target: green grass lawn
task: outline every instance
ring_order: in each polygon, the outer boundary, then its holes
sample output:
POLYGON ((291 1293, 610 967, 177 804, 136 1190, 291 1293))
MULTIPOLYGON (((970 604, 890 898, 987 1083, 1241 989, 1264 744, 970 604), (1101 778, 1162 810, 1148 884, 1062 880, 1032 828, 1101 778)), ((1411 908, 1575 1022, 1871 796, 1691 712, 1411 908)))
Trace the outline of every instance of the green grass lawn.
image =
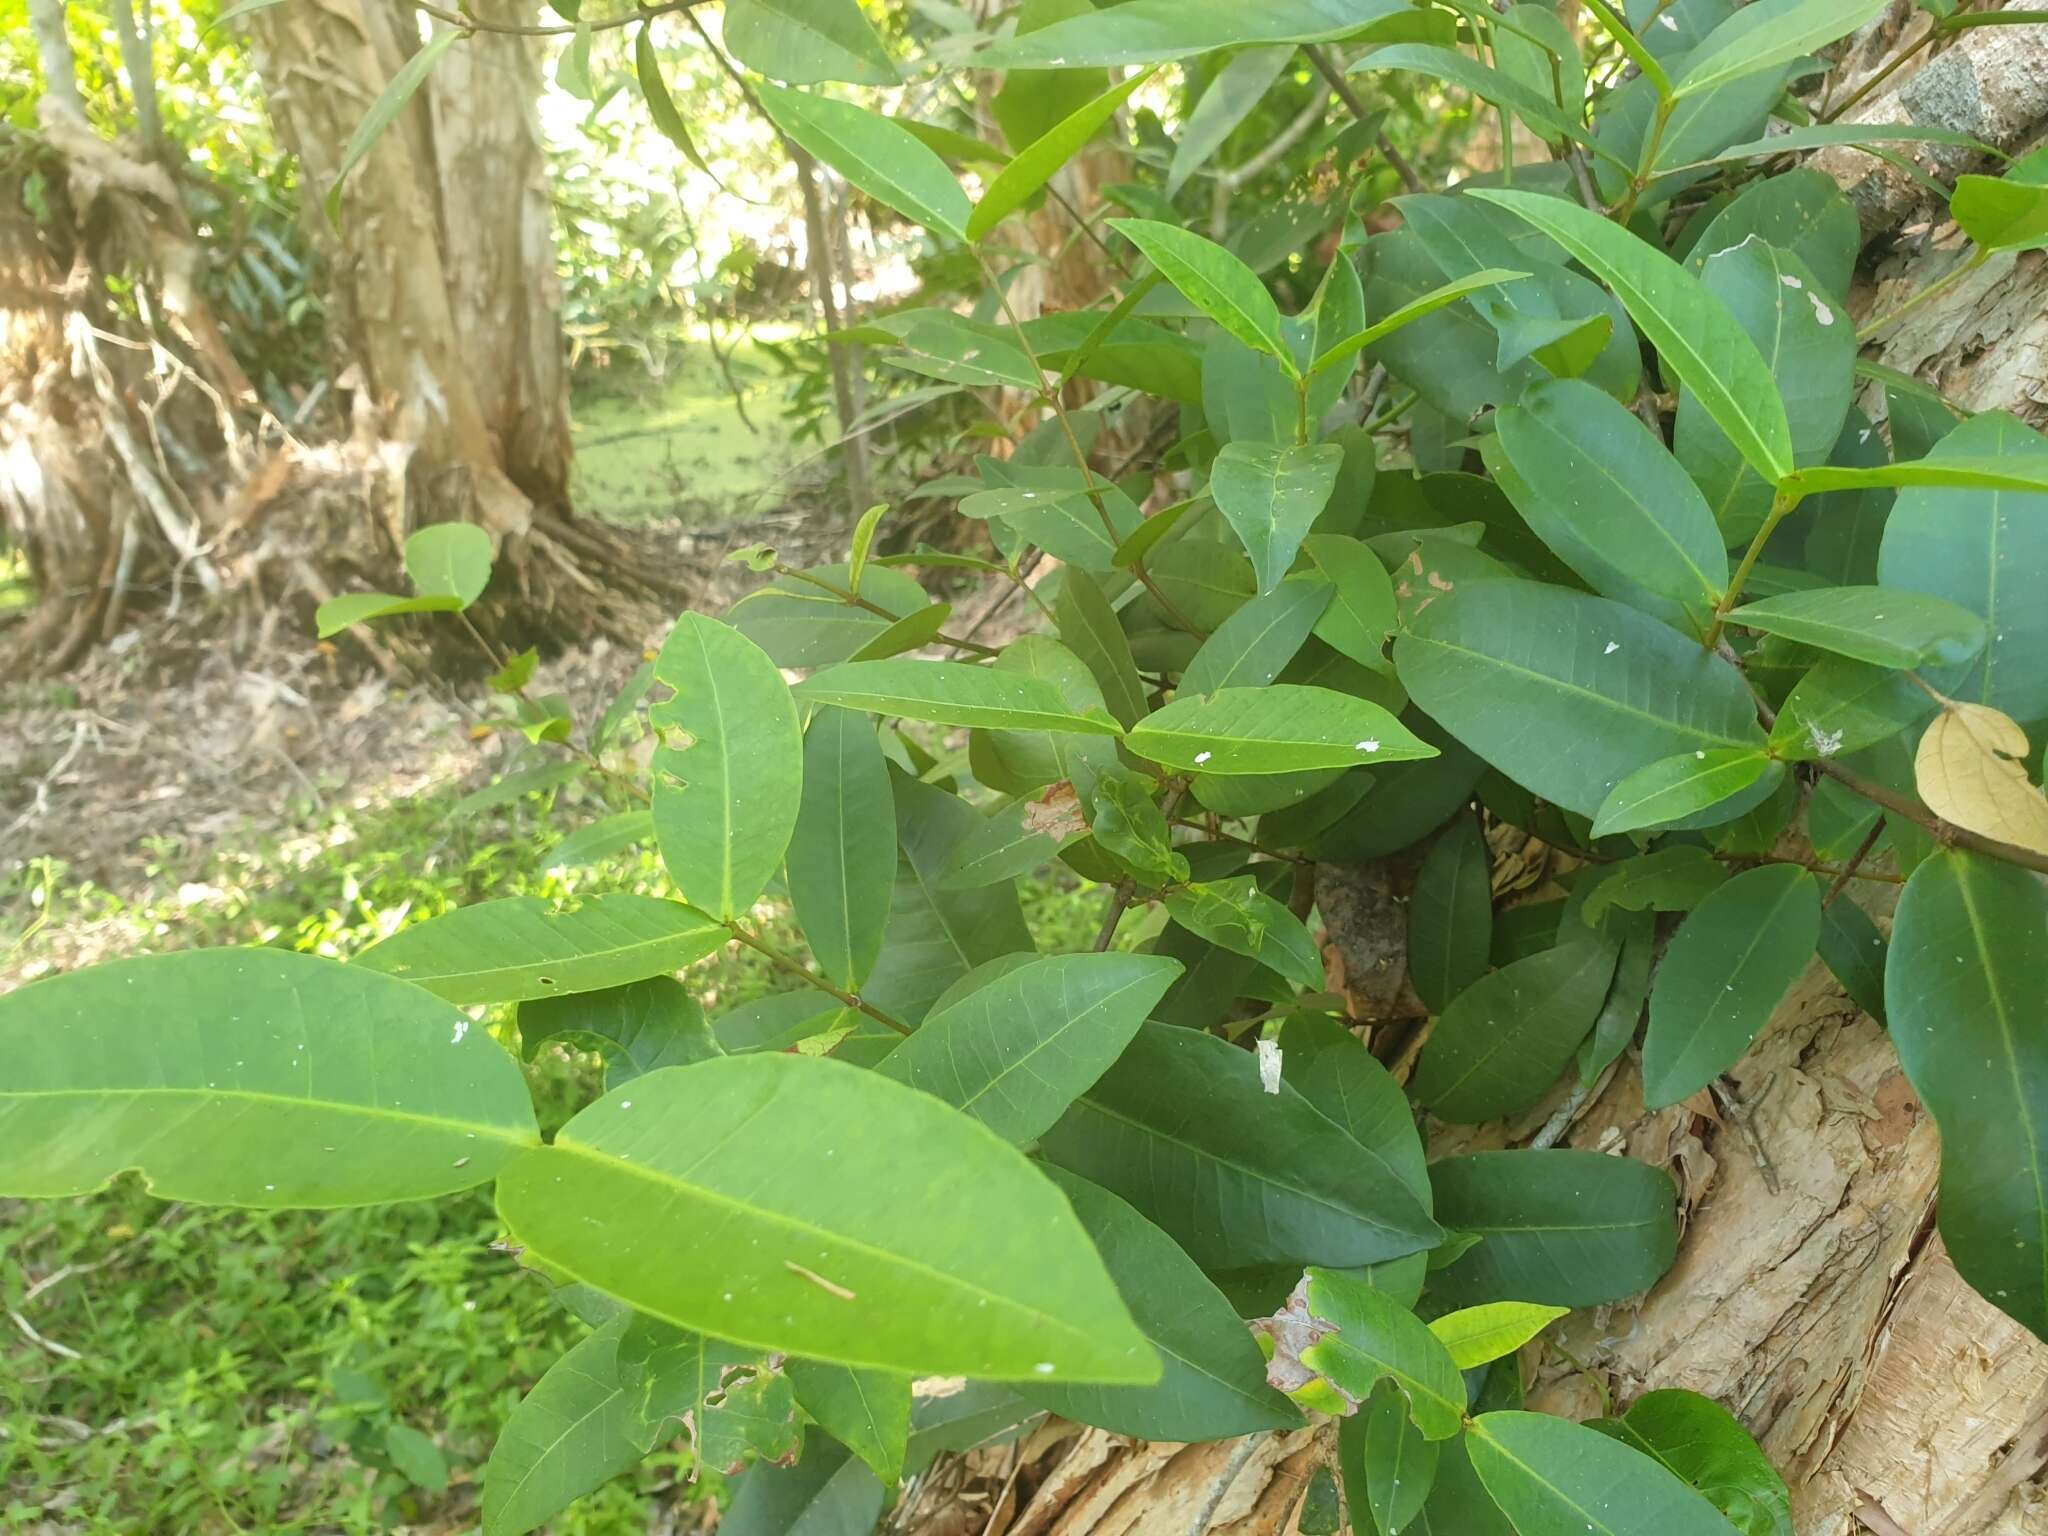
MULTIPOLYGON (((521 1394, 585 1330, 491 1242, 501 1235, 485 1190, 438 1202, 343 1212, 266 1214, 164 1205, 128 1178, 97 1197, 29 1204, 0 1202, 0 1300, 48 1343, 0 1319, 0 1529, 107 1532, 474 1530, 480 1476, 497 1429, 521 1394)), ((123 893, 69 880, 48 860, 31 865, 24 889, 0 893, 0 965, 23 966, 60 934, 91 930, 115 953, 234 943, 276 944, 345 958, 398 925, 487 897, 612 889, 667 890, 653 852, 628 852, 574 876, 539 873, 543 848, 605 810, 580 787, 453 819, 454 788, 370 812, 306 812, 291 836, 198 856, 164 844, 144 888, 123 893)), ((561 1536, 623 1536, 648 1530, 658 1504, 717 1493, 715 1477, 690 1486, 687 1454, 672 1447, 554 1524, 561 1536)), ((1026 906, 1046 948, 1083 948, 1099 915, 1099 896, 1069 876, 1025 882, 1026 906)), ((599 1090, 599 1066, 589 1057, 549 1049, 529 1068, 544 1129, 552 1130, 599 1090)), ((713 1015, 785 985, 752 952, 720 952, 687 974, 713 1015)), ((796 948, 785 914, 771 909, 765 924, 796 948)))

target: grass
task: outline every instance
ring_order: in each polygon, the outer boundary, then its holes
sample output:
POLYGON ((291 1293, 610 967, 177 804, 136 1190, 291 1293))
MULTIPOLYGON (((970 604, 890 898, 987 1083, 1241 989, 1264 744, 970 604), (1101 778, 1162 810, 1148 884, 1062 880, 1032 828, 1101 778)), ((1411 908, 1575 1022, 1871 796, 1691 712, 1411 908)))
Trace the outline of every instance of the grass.
POLYGON ((575 505, 624 523, 671 516, 691 525, 723 524, 745 514, 764 493, 771 492, 799 455, 792 444, 791 424, 783 414, 775 365, 748 337, 736 343, 728 362, 744 393, 745 420, 707 345, 699 341, 676 346, 669 355, 665 377, 618 389, 597 387, 586 373, 574 403, 576 452, 571 473, 575 505))
MULTIPOLYGON (((270 1214, 164 1205, 127 1178, 96 1197, 0 1206, 0 1299, 49 1344, 0 1319, 0 1528, 73 1532, 474 1530, 479 1479, 496 1432, 522 1393, 584 1331, 531 1276, 489 1246, 501 1234, 486 1190, 432 1203, 338 1212, 270 1214)), ((629 852, 574 876, 541 873, 541 849, 604 810, 576 789, 451 819, 452 790, 366 813, 305 813, 291 837, 200 853, 170 842, 157 846, 145 888, 124 894, 67 879, 60 863, 37 861, 11 907, 0 905, 0 963, 32 961, 54 936, 91 929, 113 954, 234 943, 275 944, 345 958, 399 926, 486 897, 667 887, 652 851, 629 852)), ((718 1480, 689 1485, 688 1454, 671 1447, 555 1522, 559 1536, 612 1536, 649 1530, 661 1504, 706 1497, 718 1480)), ((1069 878, 1025 883, 1026 909, 1045 949, 1085 947, 1099 916, 1099 894, 1069 878)), ((588 1056, 550 1049, 528 1068, 544 1128, 553 1129, 598 1092, 600 1065, 588 1056)), ((722 951, 686 976, 714 1014, 786 985, 753 953, 722 951)), ((799 947, 783 909, 767 906, 763 923, 787 948, 799 947)))

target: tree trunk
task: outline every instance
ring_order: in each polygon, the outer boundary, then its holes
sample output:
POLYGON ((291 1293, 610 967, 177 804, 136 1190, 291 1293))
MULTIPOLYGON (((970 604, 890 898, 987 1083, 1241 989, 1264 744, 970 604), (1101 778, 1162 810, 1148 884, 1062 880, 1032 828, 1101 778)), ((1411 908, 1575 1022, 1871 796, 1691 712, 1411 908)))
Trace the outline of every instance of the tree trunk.
MULTIPOLYGON (((1735 1092, 1648 1113, 1630 1057, 1582 1104, 1566 1085, 1517 1121, 1439 1134, 1432 1156, 1526 1142, 1543 1129, 1567 1127, 1561 1144, 1630 1156, 1671 1170, 1679 1188, 1685 1231, 1674 1268, 1643 1298, 1568 1318, 1553 1350, 1539 1340, 1522 1357, 1531 1406, 1583 1419, 1654 1388, 1681 1387, 1711 1395, 1743 1419, 1790 1483, 1798 1536, 2048 1536, 2048 1348, 1961 1282, 1933 1227, 1940 1141, 1879 1023, 1861 1012, 1816 959, 1729 1078, 1735 1092)), ((1004 1536, 1291 1536, 1309 1472, 1334 1460, 1334 1431, 1323 1428, 1204 1447, 1151 1445, 1053 1424, 1020 1448, 974 1452, 959 1474, 985 1495, 966 1530, 1004 1536)), ((1995 259, 1880 338, 1869 355, 1934 385, 1960 407, 2009 410, 2040 427, 2048 417, 2048 253, 1995 259)), ((1912 121, 1965 130, 2009 152, 2028 147, 2048 124, 2048 67, 2031 28, 1976 29, 1851 112, 1856 122, 1912 121)), ((1929 213, 1923 192, 1869 156, 1827 149, 1812 159, 1848 190, 1874 243, 1929 213)), ((1890 309, 1957 261, 1955 236, 1933 209, 1934 228, 1900 238, 1860 296, 1864 318, 1890 309)), ((1839 100, 1925 21, 1903 5, 1858 40, 1836 86, 1839 100)), ((1332 932, 1332 951, 1403 954, 1400 933, 1332 932)), ((1897 887, 1855 882, 1849 891, 1887 928, 1897 887)), ((1399 905, 1360 902, 1351 909, 1378 925, 1401 920, 1399 905)), ((1944 177, 1973 167, 1947 147, 1929 147, 1944 177)), ((911 1525, 914 1536, 951 1532, 944 1513, 911 1525)), ((2048 0, 2014 0, 2013 8, 2048 9, 2048 0)), ((1882 392, 1864 404, 1883 419, 1882 392)))

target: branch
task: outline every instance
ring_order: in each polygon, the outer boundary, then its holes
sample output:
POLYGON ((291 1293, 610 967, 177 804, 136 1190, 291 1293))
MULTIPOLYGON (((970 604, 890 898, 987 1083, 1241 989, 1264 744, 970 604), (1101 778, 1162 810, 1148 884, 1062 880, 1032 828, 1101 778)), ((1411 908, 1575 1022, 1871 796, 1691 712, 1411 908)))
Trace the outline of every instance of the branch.
POLYGON ((529 37, 570 35, 583 31, 593 32, 620 28, 644 22, 655 16, 689 10, 707 0, 661 0, 657 3, 644 5, 628 14, 565 25, 527 25, 487 22, 459 11, 450 10, 423 0, 414 0, 415 9, 467 33, 490 33, 529 37))
MULTIPOLYGON (((1303 50, 1310 61, 1357 120, 1365 121, 1370 114, 1368 108, 1328 57, 1318 46, 1306 45, 1303 50)), ((1376 135, 1376 148, 1398 174, 1407 192, 1416 193, 1424 190, 1424 184, 1413 166, 1390 141, 1383 131, 1376 135)))

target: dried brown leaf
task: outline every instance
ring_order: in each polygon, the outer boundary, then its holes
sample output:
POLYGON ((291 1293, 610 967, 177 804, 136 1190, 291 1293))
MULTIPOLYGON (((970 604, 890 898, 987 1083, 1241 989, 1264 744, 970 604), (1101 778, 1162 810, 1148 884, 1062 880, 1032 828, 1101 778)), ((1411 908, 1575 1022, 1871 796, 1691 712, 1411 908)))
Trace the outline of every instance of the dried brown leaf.
POLYGON ((1920 796, 1935 813, 1951 824, 1996 840, 2048 854, 2048 797, 2028 780, 2023 764, 2030 745, 2020 725, 1998 710, 1978 704, 1950 702, 1932 722, 1921 740, 1914 767, 1920 796))

